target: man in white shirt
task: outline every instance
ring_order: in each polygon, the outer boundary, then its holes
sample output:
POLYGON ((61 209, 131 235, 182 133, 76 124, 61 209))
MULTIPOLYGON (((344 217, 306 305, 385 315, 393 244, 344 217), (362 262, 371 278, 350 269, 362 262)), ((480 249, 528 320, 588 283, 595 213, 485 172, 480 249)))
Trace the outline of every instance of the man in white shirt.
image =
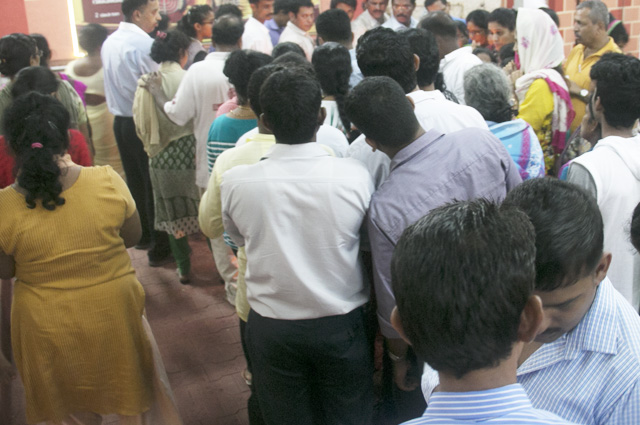
POLYGON ((265 21, 273 18, 273 8, 274 0, 251 0, 250 4, 253 14, 246 22, 242 39, 242 45, 244 49, 254 50, 266 54, 271 55, 273 47, 269 31, 269 29, 264 25, 265 21))
POLYGON ((361 36, 366 32, 381 25, 389 19, 389 16, 385 13, 388 5, 388 0, 369 0, 363 3, 363 7, 365 11, 352 21, 351 25, 354 36, 354 44, 356 44, 361 36))
POLYGON ((392 0, 392 8, 393 16, 385 22, 382 26, 397 31, 408 28, 416 28, 418 23, 416 19, 412 17, 413 12, 416 6, 415 0, 392 0))
POLYGON ((464 73, 471 68, 482 63, 481 59, 474 55, 471 46, 459 47, 457 41, 457 30, 456 25, 451 17, 443 12, 435 12, 430 14, 420 22, 420 27, 433 33, 438 44, 441 61, 440 62, 440 70, 443 74, 446 87, 450 91, 455 95, 459 103, 464 105, 464 73))
POLYGON ((101 52, 104 73, 105 93, 108 109, 114 116, 114 132, 127 179, 128 186, 136 203, 142 223, 142 235, 138 248, 150 248, 148 253, 150 266, 160 265, 170 254, 168 238, 166 233, 153 230, 155 219, 152 188, 148 168, 148 157, 136 132, 133 116, 133 102, 138 80, 144 74, 158 70, 158 65, 149 57, 153 39, 147 34, 155 29, 160 18, 158 0, 124 0, 121 5, 125 21, 120 23, 119 28, 104 42, 101 52))
POLYGON ((280 36, 279 43, 292 42, 300 46, 304 51, 308 61, 311 61, 314 48, 314 44, 313 40, 308 34, 308 32, 314 24, 314 8, 313 3, 309 0, 295 0, 291 5, 289 12, 289 21, 285 29, 280 36))
POLYGON ((358 256, 361 228, 373 189, 370 177, 362 165, 350 159, 332 157, 314 141, 319 123, 324 121, 319 83, 302 69, 276 71, 265 82, 260 90, 261 124, 274 132, 276 143, 258 164, 236 166, 223 175, 221 186, 222 217, 225 229, 238 246, 244 246, 247 260, 246 278, 247 298, 251 309, 246 327, 245 341, 252 361, 253 382, 265 423, 269 425, 327 423, 371 424, 373 410, 372 355, 365 332, 364 307, 369 298, 369 289, 364 283, 358 256))

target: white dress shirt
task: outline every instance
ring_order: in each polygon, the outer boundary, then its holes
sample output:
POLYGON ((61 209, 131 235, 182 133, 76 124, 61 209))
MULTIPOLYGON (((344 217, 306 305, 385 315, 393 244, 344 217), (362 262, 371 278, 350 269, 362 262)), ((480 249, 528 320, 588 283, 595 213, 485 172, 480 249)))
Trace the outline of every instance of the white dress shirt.
MULTIPOLYGON (((351 22, 351 27, 353 35, 354 48, 357 43, 358 39, 366 32, 381 25, 379 21, 373 18, 370 14, 367 9, 351 22)), ((383 16, 383 23, 389 19, 389 15, 385 14, 383 16)))
POLYGON ((469 45, 455 50, 444 57, 440 62, 440 70, 443 74, 445 84, 447 89, 455 95, 461 105, 465 105, 464 96, 464 73, 471 68, 475 66, 483 63, 482 60, 472 53, 472 49, 469 45))
POLYGON ((410 24, 410 26, 408 27, 401 23, 396 20, 395 16, 391 16, 388 20, 381 25, 383 27, 393 29, 394 31, 398 31, 403 29, 412 28, 416 28, 418 23, 418 22, 415 18, 411 17, 410 24))
POLYGON ((269 31, 262 23, 253 17, 250 17, 246 22, 244 26, 244 32, 242 38, 242 49, 254 50, 269 55, 272 53, 273 47, 269 31))
POLYGON ((312 38, 304 31, 298 27, 289 20, 286 27, 280 36, 279 43, 292 42, 300 46, 304 51, 308 61, 311 62, 313 52, 314 48, 314 43, 312 38))
POLYGON ((119 28, 105 40, 101 50, 101 57, 103 65, 105 93, 108 109, 114 116, 132 117, 133 102, 138 80, 143 75, 157 70, 159 65, 150 58, 150 52, 153 39, 134 23, 120 22, 119 28))
POLYGON ((196 185, 206 189, 209 178, 206 150, 209 129, 215 119, 217 110, 220 105, 230 99, 233 95, 232 87, 222 70, 229 52, 214 52, 207 55, 205 59, 192 65, 185 75, 173 100, 164 105, 165 111, 169 118, 178 125, 184 125, 192 119, 194 120, 194 134, 196 138, 196 185))
MULTIPOLYGON (((346 157, 349 146, 348 140, 341 131, 329 125, 322 124, 319 128, 316 134, 316 142, 330 148, 333 153, 336 157, 346 157)), ((246 143, 248 138, 258 133, 258 128, 256 127, 255 129, 251 130, 240 137, 236 143, 236 146, 240 146, 246 143)))
POLYGON ((247 262, 246 276, 247 298, 252 309, 264 317, 287 320, 303 320, 345 314, 366 303, 369 298, 368 286, 364 285, 358 257, 361 227, 373 192, 373 184, 367 171, 359 162, 346 158, 334 158, 314 142, 298 145, 275 144, 260 162, 250 165, 239 165, 224 173, 221 188, 222 211, 224 228, 237 245, 245 247, 247 262))

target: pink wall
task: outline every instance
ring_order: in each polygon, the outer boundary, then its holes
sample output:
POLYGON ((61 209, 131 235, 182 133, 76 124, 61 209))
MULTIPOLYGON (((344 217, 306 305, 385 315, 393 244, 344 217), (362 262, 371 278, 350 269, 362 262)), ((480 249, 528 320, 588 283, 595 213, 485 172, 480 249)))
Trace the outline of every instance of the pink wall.
POLYGON ((15 32, 26 32, 28 27, 24 0, 2 0, 0 3, 0 15, 3 19, 0 19, 0 37, 15 32))
POLYGON ((28 29, 30 33, 41 33, 47 38, 52 52, 52 65, 61 64, 65 64, 70 60, 74 59, 68 8, 66 0, 23 0, 26 9, 28 25, 28 29))

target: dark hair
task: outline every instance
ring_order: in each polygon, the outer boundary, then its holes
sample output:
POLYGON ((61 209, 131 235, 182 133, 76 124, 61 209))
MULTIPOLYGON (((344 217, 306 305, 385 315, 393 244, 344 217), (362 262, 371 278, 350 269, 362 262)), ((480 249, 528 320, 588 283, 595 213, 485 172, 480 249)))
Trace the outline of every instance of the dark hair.
MULTIPOLYGON (((454 20, 454 24, 456 25, 456 30, 460 32, 465 38, 466 36, 467 41, 469 40, 469 36, 468 29, 465 22, 456 20, 454 20)), ((456 32, 456 37, 458 37, 458 35, 456 32)))
POLYGON ((332 9, 336 9, 338 4, 342 3, 352 7, 355 11, 357 7, 357 1, 355 0, 331 0, 330 5, 330 10, 332 9))
POLYGON ((294 0, 275 0, 274 4, 273 5, 274 10, 273 13, 276 14, 280 12, 281 11, 283 11, 287 13, 292 10, 292 4, 294 0))
POLYGON ((404 146, 412 141, 420 125, 415 116, 412 105, 407 98, 403 89, 396 81, 386 76, 366 77, 355 87, 350 91, 345 105, 348 117, 362 133, 380 145, 397 148, 404 146))
POLYGON ((489 12, 485 10, 480 9, 476 9, 468 14, 466 18, 467 23, 471 22, 478 27, 487 31, 488 29, 488 22, 489 12))
POLYGON ((226 15, 231 15, 241 19, 243 18, 242 12, 239 7, 234 4, 230 3, 226 3, 221 5, 216 9, 215 14, 215 18, 216 20, 226 15))
POLYGON ((292 68, 272 73, 264 83, 260 91, 260 104, 263 114, 276 138, 277 143, 296 144, 310 142, 318 128, 318 119, 321 102, 321 89, 319 83, 301 68, 292 68))
POLYGON ((11 77, 15 76, 21 69, 31 65, 31 58, 37 56, 37 46, 34 39, 24 34, 18 33, 13 33, 0 38, 0 73, 6 76, 11 77))
POLYGON ((603 252, 603 223, 600 211, 594 198, 576 185, 553 178, 528 179, 507 194, 504 204, 518 207, 528 215, 536 231, 536 290, 546 292, 570 286, 579 279, 592 273, 598 264, 603 252))
POLYGON ((640 251, 640 203, 638 203, 633 212, 630 229, 630 235, 632 244, 637 251, 640 251))
POLYGON ((619 45, 620 43, 627 44, 629 40, 629 35, 625 27, 623 22, 616 20, 610 12, 609 17, 609 27, 607 31, 608 35, 612 37, 615 43, 619 45))
POLYGON ((35 91, 45 95, 49 95, 58 91, 60 80, 49 68, 42 66, 33 66, 31 67, 23 68, 16 76, 13 84, 11 88, 11 94, 14 99, 31 91, 35 91))
POLYGON ((542 7, 538 9, 541 10, 549 15, 556 25, 558 28, 559 26, 559 18, 557 14, 554 10, 547 7, 542 7))
POLYGON ((40 199, 43 207, 48 210, 54 210, 56 206, 63 205, 65 201, 60 195, 62 191, 62 186, 58 179, 61 171, 53 155, 62 155, 67 149, 69 144, 68 131, 70 120, 69 114, 63 105, 52 96, 32 92, 16 98, 4 113, 5 135, 16 160, 16 169, 21 170, 17 177, 18 184, 26 191, 26 203, 28 208, 32 209, 36 207, 36 201, 40 199), (34 146, 35 142, 40 145, 34 146))
POLYGON ((517 341, 521 315, 534 288, 535 276, 535 235, 533 227, 524 213, 513 207, 501 207, 484 199, 449 204, 435 209, 404 231, 395 248, 391 264, 392 285, 403 330, 418 355, 436 370, 450 374, 459 379, 471 371, 495 367, 512 353, 513 346, 517 341))
POLYGON ((347 13, 340 9, 330 9, 320 14, 315 22, 317 34, 326 42, 330 42, 347 43, 351 41, 352 34, 350 21, 347 13))
POLYGON ((133 13, 148 4, 149 0, 123 0, 121 5, 121 9, 126 21, 130 21, 133 13))
POLYGON ((270 63, 272 64, 265 65, 259 68, 251 74, 247 89, 248 98, 251 108, 258 118, 262 113, 262 109, 260 105, 260 89, 268 77, 275 72, 287 69, 286 65, 270 63))
POLYGON ((509 43, 502 46, 498 53, 499 58, 500 62, 500 66, 504 68, 505 66, 515 58, 515 54, 514 47, 515 43, 509 43))
POLYGON ((99 24, 91 23, 88 24, 79 31, 78 40, 80 47, 89 53, 100 50, 102 45, 108 36, 108 32, 107 28, 99 24))
POLYGON ((37 33, 34 33, 29 36, 34 39, 39 50, 41 55, 40 58, 40 65, 43 66, 49 67, 49 63, 52 55, 47 39, 41 34, 37 33))
POLYGON ((444 5, 446 6, 447 4, 447 0, 425 0, 424 5, 425 9, 430 6, 439 1, 444 5))
POLYGON ((223 15, 216 19, 212 28, 212 33, 211 40, 217 45, 232 46, 237 44, 242 37, 244 30, 244 26, 242 20, 234 15, 226 14, 228 15, 223 15))
POLYGON ((196 36, 196 31, 194 27, 195 24, 203 24, 205 20, 210 13, 213 14, 213 8, 207 4, 203 4, 201 5, 195 5, 189 8, 187 12, 180 20, 177 24, 177 29, 181 31, 190 37, 195 38, 196 36))
POLYGON ((165 37, 157 36, 152 44, 150 53, 151 59, 157 63, 168 62, 175 62, 179 63, 182 55, 187 51, 191 43, 190 39, 183 31, 174 30, 166 33, 165 37))
POLYGON ((358 65, 364 77, 373 76, 387 76, 392 78, 401 85, 406 94, 415 89, 417 84, 416 73, 414 67, 414 57, 407 38, 389 28, 378 27, 367 32, 359 39, 356 51, 358 65))
POLYGON ((304 51, 298 44, 291 42, 284 42, 276 44, 272 51, 272 56, 274 59, 287 54, 292 53, 301 56, 305 62, 309 62, 306 59, 306 55, 304 51))
POLYGON ((488 55, 490 59, 492 64, 498 64, 498 57, 496 56, 496 52, 490 49, 482 47, 476 47, 472 52, 473 54, 477 56, 480 54, 484 54, 488 55))
POLYGON ((438 46, 434 36, 428 31, 421 28, 411 28, 399 33, 406 37, 411 47, 412 52, 419 57, 420 61, 419 68, 416 73, 417 82, 419 87, 424 87, 434 83, 438 73, 440 60, 438 46))
POLYGON ((424 18, 420 22, 418 26, 423 29, 431 32, 435 36, 447 39, 457 39, 457 26, 453 19, 447 14, 443 12, 433 12, 435 13, 430 13, 424 18))
POLYGON ((271 56, 256 51, 248 50, 237 50, 230 53, 226 60, 223 71, 224 75, 228 77, 230 83, 234 86, 238 99, 238 103, 244 105, 248 99, 247 89, 250 78, 253 72, 264 65, 269 64, 272 60, 271 56))
POLYGON ((347 116, 345 109, 345 102, 349 89, 349 82, 352 71, 351 64, 351 57, 348 50, 339 43, 332 42, 328 42, 316 48, 313 53, 312 62, 315 71, 316 77, 320 83, 323 93, 326 95, 334 96, 338 109, 341 120, 346 132, 350 132, 351 124, 347 116))
POLYGON ((501 26, 506 28, 510 31, 514 31, 516 23, 516 14, 514 10, 506 8, 497 8, 489 14, 487 19, 487 23, 492 22, 497 22, 501 26))
POLYGON ((290 10, 287 12, 292 12, 296 15, 298 14, 301 7, 311 7, 313 8, 314 6, 311 0, 292 0, 290 4, 290 10))
POLYGON ((596 84, 595 97, 599 98, 604 109, 604 116, 608 124, 616 128, 630 128, 640 116, 640 100, 638 96, 640 89, 640 60, 620 53, 609 52, 603 55, 599 61, 591 67, 590 77, 596 84))

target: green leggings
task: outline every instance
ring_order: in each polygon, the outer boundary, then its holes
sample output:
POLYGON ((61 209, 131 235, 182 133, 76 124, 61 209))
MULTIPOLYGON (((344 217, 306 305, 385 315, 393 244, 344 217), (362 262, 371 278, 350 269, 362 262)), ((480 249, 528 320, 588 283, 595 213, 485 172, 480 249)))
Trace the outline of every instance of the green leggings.
POLYGON ((169 239, 170 247, 172 253, 177 264, 178 269, 183 276, 189 273, 191 265, 190 260, 190 253, 191 251, 188 242, 188 237, 186 236, 177 239, 173 235, 169 235, 169 239))

